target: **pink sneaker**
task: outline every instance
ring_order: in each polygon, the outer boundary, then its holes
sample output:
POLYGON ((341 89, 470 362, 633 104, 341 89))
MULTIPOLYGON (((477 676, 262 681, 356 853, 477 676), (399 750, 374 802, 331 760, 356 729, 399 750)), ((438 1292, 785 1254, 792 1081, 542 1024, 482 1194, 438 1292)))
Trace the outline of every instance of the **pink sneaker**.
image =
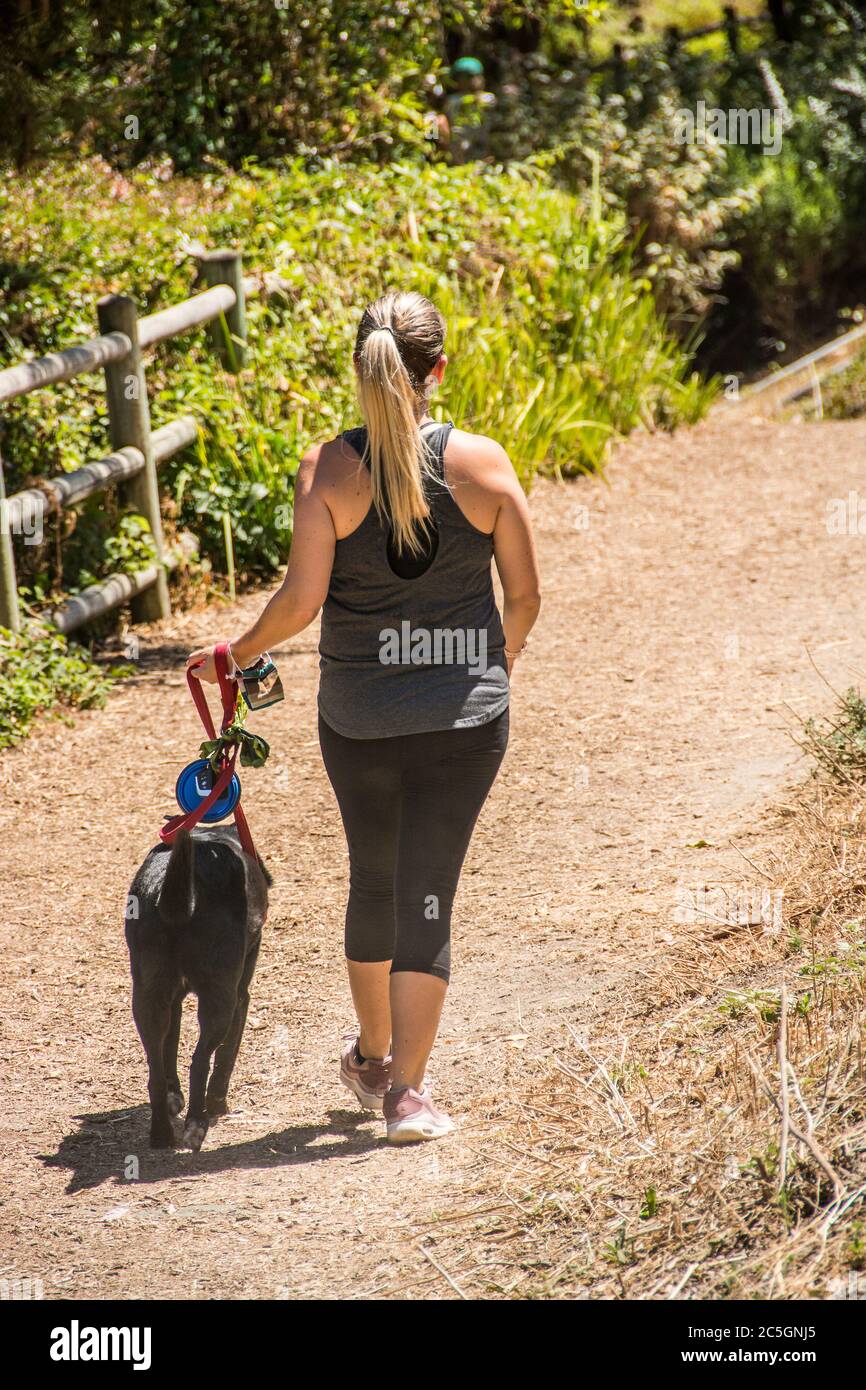
POLYGON ((391 1073, 391 1057, 380 1060, 368 1059, 361 1061, 358 1049, 358 1038, 354 1035, 344 1046, 341 1057, 340 1074, 341 1081, 356 1097, 364 1108, 382 1112, 384 1096, 390 1085, 391 1073))
POLYGON ((388 1089, 384 1097, 384 1113, 387 1124, 387 1141, 393 1144, 409 1143, 442 1137, 455 1129, 453 1121, 433 1105, 430 1089, 426 1084, 420 1093, 409 1086, 388 1089))

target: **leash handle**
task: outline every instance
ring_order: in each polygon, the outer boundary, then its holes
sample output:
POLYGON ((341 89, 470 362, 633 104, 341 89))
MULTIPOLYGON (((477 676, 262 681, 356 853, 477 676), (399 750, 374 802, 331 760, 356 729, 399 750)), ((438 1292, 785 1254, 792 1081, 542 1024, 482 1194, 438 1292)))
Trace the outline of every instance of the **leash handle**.
MULTIPOLYGON (((221 642, 214 647, 214 663, 219 686, 222 705, 222 715, 221 732, 225 730, 231 722, 235 711, 237 691, 237 682, 228 676, 227 655, 229 643, 221 642)), ((206 731, 211 739, 216 739, 216 732, 202 682, 193 675, 194 667, 187 670, 187 683, 192 698, 206 731)))
MULTIPOLYGON (((238 751, 236 747, 220 771, 209 794, 192 812, 173 817, 159 830, 160 839, 165 843, 171 843, 181 828, 193 829, 222 794, 232 779, 238 751)), ((237 680, 228 676, 228 642, 220 642, 213 648, 214 663, 219 686, 222 706, 221 733, 230 725, 235 713, 237 697, 237 680)), ((193 675, 194 667, 187 670, 187 683, 192 699, 206 732, 212 740, 216 738, 215 727, 202 682, 193 675)), ((251 857, 261 863, 255 847, 245 814, 239 802, 234 811, 234 818, 242 848, 251 857)))

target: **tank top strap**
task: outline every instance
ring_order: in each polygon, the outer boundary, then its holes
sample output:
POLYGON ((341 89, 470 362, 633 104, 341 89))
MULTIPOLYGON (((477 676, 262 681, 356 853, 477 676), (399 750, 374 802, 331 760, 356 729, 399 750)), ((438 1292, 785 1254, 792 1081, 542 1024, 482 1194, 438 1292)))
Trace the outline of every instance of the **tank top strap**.
POLYGON ((448 439, 453 428, 453 424, 448 422, 444 424, 437 424, 435 428, 428 426, 422 431, 422 436, 425 440, 430 452, 435 473, 440 482, 445 483, 444 457, 448 439))
POLYGON ((363 425, 342 431, 338 437, 345 440, 361 458, 365 466, 370 467, 367 453, 367 429, 363 425))

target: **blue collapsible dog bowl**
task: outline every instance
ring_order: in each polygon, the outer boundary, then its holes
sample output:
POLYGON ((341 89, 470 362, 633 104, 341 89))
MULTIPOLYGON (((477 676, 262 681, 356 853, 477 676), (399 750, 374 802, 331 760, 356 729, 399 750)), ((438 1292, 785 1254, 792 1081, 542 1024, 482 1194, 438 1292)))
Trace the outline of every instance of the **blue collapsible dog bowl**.
MULTIPOLYGON (((189 764, 182 771, 176 783, 176 798, 182 812, 188 814, 195 810, 198 806, 210 793, 213 787, 214 775, 206 760, 200 759, 189 764)), ((241 788, 238 776, 234 774, 230 782, 222 794, 207 813, 202 818, 203 823, 214 823, 223 820, 233 812, 240 798, 241 788)))

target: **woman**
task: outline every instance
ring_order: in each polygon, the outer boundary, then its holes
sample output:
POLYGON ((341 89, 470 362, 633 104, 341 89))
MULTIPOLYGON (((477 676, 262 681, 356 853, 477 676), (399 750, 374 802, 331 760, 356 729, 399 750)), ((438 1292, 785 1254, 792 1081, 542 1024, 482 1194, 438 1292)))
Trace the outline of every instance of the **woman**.
MULTIPOLYGON (((477 819, 507 748, 510 674, 539 612, 539 578, 526 500, 504 449, 491 440, 438 424, 429 417, 428 403, 446 368, 443 318, 429 301, 413 292, 379 298, 361 317, 354 357, 363 426, 308 450, 297 474, 292 549, 284 582, 252 627, 230 643, 230 653, 237 669, 309 626, 321 609, 319 731, 322 756, 342 814, 350 858, 350 887, 345 926, 346 965, 360 1030, 341 1057, 341 1079, 366 1108, 384 1111, 390 1143, 437 1138, 454 1128, 450 1119, 434 1106, 425 1075, 449 979, 451 910, 461 867, 477 819), (502 619, 495 606, 490 558, 495 558, 505 597, 502 619)), ((212 651, 196 651, 187 661, 200 680, 215 679, 212 651)))

